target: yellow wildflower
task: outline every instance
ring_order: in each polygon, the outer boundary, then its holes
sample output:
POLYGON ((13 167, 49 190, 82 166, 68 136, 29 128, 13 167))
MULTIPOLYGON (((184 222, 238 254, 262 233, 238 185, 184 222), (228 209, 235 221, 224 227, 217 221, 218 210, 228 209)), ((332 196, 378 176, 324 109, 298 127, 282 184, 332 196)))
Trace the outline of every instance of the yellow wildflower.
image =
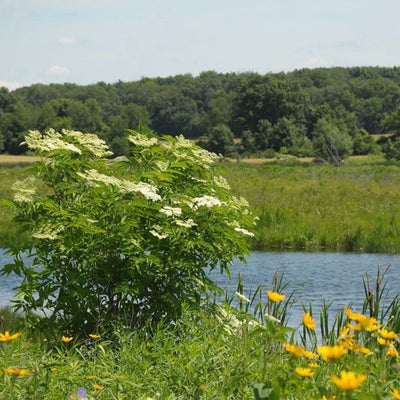
POLYGON ((314 372, 310 369, 312 368, 308 368, 296 367, 294 371, 302 377, 310 377, 314 375, 314 372))
POLYGON ((288 343, 284 343, 283 345, 286 350, 287 351, 291 353, 296 357, 298 358, 302 356, 303 355, 305 350, 303 347, 296 345, 295 345, 288 343))
POLYGON ((397 348, 392 347, 388 347, 388 348, 386 352, 386 356, 394 357, 398 357, 398 355, 399 355, 397 350, 395 349, 397 348))
POLYGON ((394 344, 394 341, 384 339, 380 337, 378 338, 377 339, 378 343, 384 346, 389 346, 394 344))
POLYGON ((99 391, 104 389, 104 386, 97 384, 93 384, 93 386, 96 390, 100 390, 99 391))
POLYGON ((96 375, 89 375, 88 378, 89 379, 91 380, 96 378, 96 375))
POLYGON ((96 334, 89 334, 89 337, 93 339, 101 338, 100 337, 100 335, 96 334))
POLYGON ((62 341, 66 343, 67 343, 73 340, 73 337, 70 337, 62 336, 62 341))
POLYGON ((347 353, 347 349, 345 347, 338 345, 331 346, 327 345, 323 346, 318 346, 317 349, 320 354, 321 354, 322 358, 326 361, 336 360, 343 356, 343 355, 347 353))
POLYGON ((330 397, 329 398, 324 395, 323 396, 320 400, 336 400, 336 396, 334 395, 330 397))
POLYGON ((342 327, 340 330, 338 340, 337 338, 337 343, 342 346, 350 350, 352 350, 354 345, 354 334, 350 334, 349 331, 350 331, 349 327, 342 327))
POLYGON ((267 294, 270 301, 275 302, 279 302, 284 300, 285 299, 285 295, 277 292, 272 292, 268 290, 267 289, 267 294))
POLYGON ((17 338, 22 334, 18 332, 14 334, 10 335, 9 331, 7 331, 3 334, 4 333, 0 333, 0 342, 5 342, 13 340, 17 338))
POLYGON ((331 381, 342 390, 345 391, 356 389, 367 379, 367 376, 362 374, 358 375, 357 375, 352 371, 341 371, 340 376, 341 377, 334 376, 334 374, 331 378, 331 381))
POLYGON ((8 374, 16 375, 20 376, 29 375, 29 370, 25 369, 15 368, 3 368, 3 371, 8 374))
POLYGON ((346 314, 349 319, 357 322, 357 324, 355 325, 348 324, 347 326, 351 329, 357 331, 361 331, 359 330, 364 329, 368 331, 373 331, 378 329, 382 326, 377 324, 377 320, 373 317, 368 317, 361 313, 355 313, 349 308, 344 308, 344 310, 346 314))
POLYGON ((371 352, 371 350, 367 348, 362 346, 359 344, 354 344, 353 348, 351 350, 355 352, 366 354, 370 354, 371 352))
POLYGON ((393 331, 389 331, 385 329, 381 329, 378 331, 381 337, 385 339, 395 339, 399 336, 393 331))
POLYGON ((361 331, 362 328, 360 324, 352 325, 354 324, 348 323, 346 325, 350 330, 357 331, 361 331))
POLYGON ((316 324, 313 318, 309 313, 305 312, 303 314, 303 324, 308 328, 312 330, 316 330, 315 329, 316 324))
POLYGON ((344 310, 348 318, 355 321, 359 321, 364 318, 366 318, 366 316, 361 313, 355 313, 349 308, 345 307, 344 310))
POLYGON ((396 400, 400 400, 400 394, 398 390, 397 389, 393 389, 390 393, 396 400))
POLYGON ((308 367, 313 368, 318 368, 319 366, 319 364, 318 363, 310 362, 306 365, 308 365, 308 367))
POLYGON ((303 352, 303 356, 308 359, 310 359, 317 358, 318 356, 318 355, 310 351, 304 350, 303 352))

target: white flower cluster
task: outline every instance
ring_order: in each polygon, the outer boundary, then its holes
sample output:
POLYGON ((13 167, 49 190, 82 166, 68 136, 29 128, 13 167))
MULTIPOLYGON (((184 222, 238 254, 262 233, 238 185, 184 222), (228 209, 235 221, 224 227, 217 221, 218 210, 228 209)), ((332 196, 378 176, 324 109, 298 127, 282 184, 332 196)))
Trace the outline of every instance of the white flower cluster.
POLYGON ((40 152, 49 152, 57 150, 65 150, 81 154, 81 150, 73 144, 65 142, 62 138, 62 135, 53 129, 49 129, 43 136, 39 131, 29 131, 29 135, 25 136, 25 141, 22 143, 25 144, 32 150, 36 150, 40 152))
POLYGON ((204 149, 198 148, 200 149, 194 149, 193 152, 194 156, 200 160, 201 162, 209 165, 214 163, 215 161, 216 160, 220 158, 217 154, 210 152, 204 149))
POLYGON ((95 156, 99 158, 108 156, 113 154, 109 149, 105 141, 99 138, 97 135, 93 134, 83 133, 78 131, 66 130, 62 130, 62 132, 65 136, 74 138, 77 142, 95 156))
POLYGON ((157 192, 157 188, 147 183, 143 182, 139 182, 137 183, 130 181, 99 173, 96 169, 92 169, 83 173, 78 173, 78 175, 90 182, 101 182, 108 185, 116 186, 122 193, 126 193, 137 192, 141 193, 146 199, 154 201, 161 201, 161 196, 157 192))
POLYGON ((215 197, 207 195, 205 195, 205 196, 193 198, 194 207, 195 209, 199 207, 204 206, 208 208, 211 208, 215 206, 221 206, 222 204, 221 200, 215 197))
POLYGON ((153 137, 154 138, 150 138, 145 135, 136 132, 133 134, 129 135, 127 139, 131 142, 136 146, 141 147, 150 147, 158 144, 158 139, 153 137))
POLYGON ((226 179, 222 176, 218 175, 216 176, 214 176, 213 179, 216 185, 222 188, 224 188, 228 190, 230 190, 230 186, 226 179))
POLYGON ((193 146, 191 142, 189 140, 185 139, 183 135, 178 135, 175 139, 174 147, 177 148, 189 148, 193 146))
POLYGON ((154 225, 152 230, 149 231, 152 235, 160 239, 163 239, 168 237, 168 234, 164 232, 162 232, 162 227, 158 225, 154 225))
POLYGON ((126 180, 121 180, 119 185, 116 185, 120 188, 121 192, 125 193, 138 192, 142 194, 147 200, 158 201, 162 200, 161 196, 157 192, 157 188, 150 184, 144 182, 140 182, 136 183, 126 180))
POLYGON ((237 227, 235 227, 234 230, 248 236, 253 237, 254 237, 254 234, 243 228, 237 227))
POLYGON ((194 226, 197 226, 193 219, 189 218, 189 219, 185 221, 177 219, 178 220, 175 220, 176 225, 187 228, 190 228, 194 226))
POLYGON ((13 184, 12 189, 15 193, 14 196, 14 200, 21 203, 26 202, 32 202, 33 198, 36 193, 36 191, 33 185, 34 181, 34 178, 29 178, 22 181, 17 181, 13 184))
POLYGON ((58 234, 63 231, 63 227, 59 226, 61 227, 56 228, 49 226, 43 226, 42 228, 32 234, 32 237, 39 239, 43 239, 54 240, 58 239, 58 234))
POLYGON ((161 161, 156 161, 155 164, 161 172, 165 172, 168 168, 170 163, 166 162, 159 160, 161 161))
POLYGON ((178 207, 175 207, 165 206, 159 211, 167 216, 181 216, 182 214, 182 209, 178 207))

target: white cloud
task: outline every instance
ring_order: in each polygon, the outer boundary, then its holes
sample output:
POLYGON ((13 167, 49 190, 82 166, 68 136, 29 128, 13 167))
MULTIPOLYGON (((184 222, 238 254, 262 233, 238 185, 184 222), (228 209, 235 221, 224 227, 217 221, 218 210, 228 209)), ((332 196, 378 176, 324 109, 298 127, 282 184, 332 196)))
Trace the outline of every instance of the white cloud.
POLYGON ((54 65, 56 66, 53 66, 48 69, 47 69, 46 73, 50 75, 66 75, 70 74, 70 70, 68 68, 60 66, 54 65))
POLYGON ((16 82, 11 82, 0 80, 0 87, 5 87, 11 91, 19 88, 24 86, 20 83, 16 82))
POLYGON ((74 45, 76 42, 74 38, 70 37, 62 37, 58 39, 58 43, 62 45, 74 45))

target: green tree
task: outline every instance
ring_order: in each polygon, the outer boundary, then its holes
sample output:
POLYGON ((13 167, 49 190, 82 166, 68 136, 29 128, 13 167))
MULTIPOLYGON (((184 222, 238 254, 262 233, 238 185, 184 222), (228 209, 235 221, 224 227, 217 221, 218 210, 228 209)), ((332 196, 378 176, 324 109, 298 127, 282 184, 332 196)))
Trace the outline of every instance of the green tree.
POLYGON ((227 157, 233 157, 237 155, 237 151, 232 132, 227 125, 219 124, 212 129, 209 137, 205 144, 205 148, 208 150, 218 154, 221 154, 227 157))
POLYGON ((350 155, 352 150, 352 141, 350 135, 344 130, 339 129, 334 123, 324 118, 320 118, 317 122, 313 132, 313 143, 316 157, 322 161, 335 165, 339 165, 343 163, 346 156, 350 155))

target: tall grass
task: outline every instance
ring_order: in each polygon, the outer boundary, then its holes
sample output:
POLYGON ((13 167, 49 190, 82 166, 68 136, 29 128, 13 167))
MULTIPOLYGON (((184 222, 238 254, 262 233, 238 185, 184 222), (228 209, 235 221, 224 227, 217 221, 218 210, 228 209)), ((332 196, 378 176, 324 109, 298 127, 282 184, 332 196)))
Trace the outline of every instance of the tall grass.
POLYGON ((369 164, 355 159, 352 163, 339 167, 312 164, 288 165, 280 165, 268 163, 261 165, 250 165, 242 163, 225 165, 225 175, 234 191, 248 200, 253 210, 259 219, 256 229, 256 238, 253 246, 258 249, 292 249, 358 251, 373 252, 400 252, 400 167, 396 165, 386 165, 378 163, 369 164))

